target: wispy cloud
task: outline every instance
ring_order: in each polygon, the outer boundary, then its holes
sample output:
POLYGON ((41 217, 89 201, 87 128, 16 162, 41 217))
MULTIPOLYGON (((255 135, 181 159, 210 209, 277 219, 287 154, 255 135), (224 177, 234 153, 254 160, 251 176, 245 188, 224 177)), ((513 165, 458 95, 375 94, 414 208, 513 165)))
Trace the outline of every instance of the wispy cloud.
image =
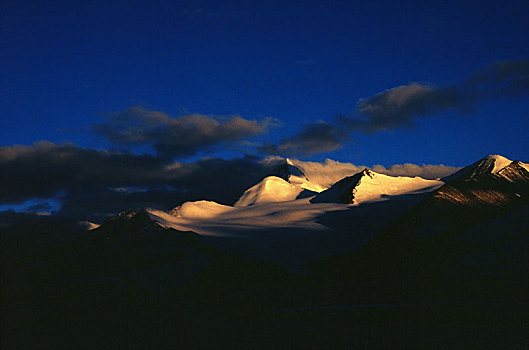
POLYGON ((307 125, 300 132, 282 140, 277 144, 268 143, 258 149, 263 153, 291 156, 309 156, 315 154, 331 152, 342 147, 345 142, 349 141, 353 133, 364 133, 368 134, 383 131, 391 131, 416 127, 420 119, 433 116, 448 110, 455 110, 462 114, 466 114, 472 112, 478 103, 486 99, 527 96, 529 92, 529 60, 497 62, 481 69, 459 84, 440 87, 416 82, 391 88, 366 98, 359 99, 356 104, 354 112, 349 115, 337 115, 332 122, 320 122, 307 125))
POLYGON ((484 68, 479 70, 466 82, 466 86, 471 90, 477 90, 482 98, 493 97, 515 97, 524 96, 529 94, 529 60, 519 60, 517 61, 503 61, 494 63, 484 68))
POLYGON ((459 84, 441 87, 416 83, 395 87, 358 101, 355 112, 350 116, 338 116, 337 122, 356 132, 371 133, 384 130, 394 130, 415 127, 418 119, 434 115, 447 109, 458 109, 463 112, 470 112, 478 102, 487 99, 502 97, 523 96, 529 94, 529 60, 520 60, 518 61, 505 61, 492 64, 478 71, 468 79, 459 84))
POLYGON ((92 130, 116 144, 123 146, 151 146, 162 157, 183 157, 192 156, 205 151, 212 151, 215 147, 245 140, 267 132, 269 126, 274 125, 275 121, 270 118, 261 121, 245 119, 240 116, 220 117, 215 117, 198 114, 193 114, 175 118, 161 112, 148 110, 141 107, 132 107, 125 111, 113 114, 110 121, 92 126, 92 130))
POLYGON ((436 88, 431 86, 427 86, 416 83, 392 88, 368 98, 359 100, 356 106, 356 115, 359 117, 351 117, 339 116, 337 121, 352 130, 367 133, 371 133, 384 130, 391 130, 403 128, 410 128, 416 126, 416 118, 420 116, 426 116, 449 108, 462 107, 468 107, 469 97, 457 87, 436 88))
POLYGON ((259 151, 268 154, 272 154, 288 156, 306 156, 333 151, 342 147, 342 145, 349 137, 347 133, 334 125, 323 122, 317 122, 305 126, 300 132, 289 138, 281 140, 277 145, 268 143, 259 148, 259 151))
POLYGON ((409 163, 405 163, 403 164, 397 164, 386 167, 379 165, 375 165, 371 167, 373 171, 384 174, 394 176, 402 176, 413 177, 418 176, 427 179, 433 179, 442 178, 446 176, 451 175, 462 168, 457 167, 449 166, 441 164, 437 165, 425 164, 420 165, 409 163))

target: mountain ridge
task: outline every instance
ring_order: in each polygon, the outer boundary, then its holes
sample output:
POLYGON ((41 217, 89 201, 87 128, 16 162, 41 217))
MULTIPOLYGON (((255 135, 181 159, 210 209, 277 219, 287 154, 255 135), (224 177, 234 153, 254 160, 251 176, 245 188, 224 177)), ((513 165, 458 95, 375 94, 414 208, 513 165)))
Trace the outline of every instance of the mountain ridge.
POLYGON ((365 168, 364 170, 354 175, 344 178, 336 183, 328 189, 316 195, 311 201, 312 203, 335 202, 357 205, 364 203, 384 200, 394 196, 432 191, 436 188, 440 187, 444 182, 437 180, 428 180, 418 177, 414 177, 392 176, 381 174, 365 168))

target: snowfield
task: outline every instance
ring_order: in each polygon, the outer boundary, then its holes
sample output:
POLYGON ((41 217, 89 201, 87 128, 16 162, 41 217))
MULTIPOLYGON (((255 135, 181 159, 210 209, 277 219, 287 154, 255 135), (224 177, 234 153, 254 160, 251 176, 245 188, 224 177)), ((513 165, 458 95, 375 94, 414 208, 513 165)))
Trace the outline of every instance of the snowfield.
POLYGON ((312 203, 332 202, 359 205, 365 203, 369 203, 391 199, 391 197, 413 194, 417 194, 434 191, 445 183, 439 180, 428 180, 418 177, 404 177, 400 176, 396 177, 381 174, 365 169, 359 173, 341 180, 327 190, 322 192, 314 197, 312 203))
POLYGON ((268 202, 255 205, 230 207, 209 201, 187 202, 173 210, 171 214, 161 210, 153 209, 146 209, 152 218, 166 227, 184 231, 190 230, 203 235, 230 235, 233 231, 248 230, 278 228, 299 228, 315 230, 324 230, 329 229, 314 220, 327 212, 334 211, 346 210, 350 207, 344 204, 332 203, 311 204, 308 198, 300 199, 281 202, 268 202))

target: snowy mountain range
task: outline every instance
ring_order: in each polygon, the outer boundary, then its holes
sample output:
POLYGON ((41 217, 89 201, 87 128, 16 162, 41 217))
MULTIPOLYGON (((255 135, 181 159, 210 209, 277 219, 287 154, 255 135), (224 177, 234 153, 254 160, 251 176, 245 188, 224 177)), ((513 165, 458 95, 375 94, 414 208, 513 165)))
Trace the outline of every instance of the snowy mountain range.
MULTIPOLYGON (((151 348, 177 344, 179 348, 233 348, 233 334, 260 334, 265 349, 271 333, 282 344, 287 344, 293 332, 303 329, 318 335, 323 326, 321 348, 334 343, 335 327, 341 327, 349 335, 352 325, 369 339, 367 349, 387 335, 388 327, 419 327, 420 332, 436 336, 439 323, 474 333, 454 344, 490 346, 489 333, 502 340, 494 344, 502 348, 506 331, 515 344, 527 345, 527 287, 529 283, 529 165, 492 154, 440 180, 386 175, 367 168, 351 173, 319 174, 315 165, 288 159, 273 172, 243 192, 233 206, 206 200, 185 202, 168 211, 151 208, 128 209, 103 221, 100 225, 56 217, 12 213, 0 213, 2 273, 2 322, 7 325, 9 341, 21 348, 137 348, 151 348)), ((253 339, 239 348, 254 348, 253 339)), ((339 343, 341 349, 352 345, 339 343)), ((308 343, 301 348, 314 347, 308 343)))
POLYGON ((359 248, 376 233, 404 215, 415 215, 415 222, 424 221, 422 225, 416 224, 413 229, 419 237, 432 222, 447 221, 437 224, 438 229, 452 219, 436 212, 439 207, 444 207, 449 203, 481 208, 488 205, 500 208, 528 197, 529 165, 496 155, 489 155, 450 176, 441 179, 431 180, 418 177, 392 176, 381 174, 367 168, 344 178, 331 185, 311 181, 300 166, 287 159, 278 169, 276 175, 266 177, 245 191, 233 206, 224 205, 211 201, 204 200, 184 203, 167 212, 159 209, 145 208, 145 214, 162 228, 196 232, 210 243, 224 249, 291 266, 299 266, 314 258, 359 248), (296 249, 297 253, 285 259, 285 255, 276 253, 296 249), (271 238, 280 232, 282 236, 275 241, 271 238))
MULTIPOLYGON (((525 182, 529 165, 518 161, 512 161, 497 155, 490 155, 469 166, 462 169, 454 174, 441 179, 431 180, 418 177, 392 176, 381 174, 366 168, 360 172, 346 177, 329 186, 319 183, 311 182, 300 168, 294 165, 290 159, 286 159, 284 165, 279 168, 276 176, 269 176, 245 191, 233 206, 224 205, 211 201, 204 200, 193 202, 186 202, 168 212, 152 209, 147 209, 152 216, 158 218, 162 225, 189 225, 207 222, 212 225, 216 222, 252 225, 247 219, 253 219, 256 227, 266 225, 299 225, 308 224, 308 220, 315 216, 301 212, 319 213, 328 211, 345 210, 351 207, 431 193, 454 181, 475 180, 484 177, 507 181, 513 183, 520 181, 525 182)), ((435 192, 436 197, 446 192, 446 187, 440 191, 435 192)))

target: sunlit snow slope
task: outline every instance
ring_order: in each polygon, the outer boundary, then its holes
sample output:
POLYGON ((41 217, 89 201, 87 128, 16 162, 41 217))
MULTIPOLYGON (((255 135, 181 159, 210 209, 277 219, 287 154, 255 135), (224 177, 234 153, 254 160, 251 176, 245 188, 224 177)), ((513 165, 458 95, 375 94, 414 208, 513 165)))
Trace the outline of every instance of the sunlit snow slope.
POLYGON ((432 191, 444 184, 444 182, 439 180, 428 180, 418 177, 404 177, 400 176, 396 177, 381 174, 365 169, 362 172, 345 178, 341 180, 326 190, 315 196, 311 201, 314 203, 344 203, 358 205, 365 203, 387 200, 392 196, 397 196, 409 194, 417 194, 432 191))
POLYGON ((295 185, 275 176, 268 176, 259 183, 245 191, 239 200, 235 204, 236 207, 253 205, 272 202, 281 202, 294 200, 303 190, 302 186, 295 185))

